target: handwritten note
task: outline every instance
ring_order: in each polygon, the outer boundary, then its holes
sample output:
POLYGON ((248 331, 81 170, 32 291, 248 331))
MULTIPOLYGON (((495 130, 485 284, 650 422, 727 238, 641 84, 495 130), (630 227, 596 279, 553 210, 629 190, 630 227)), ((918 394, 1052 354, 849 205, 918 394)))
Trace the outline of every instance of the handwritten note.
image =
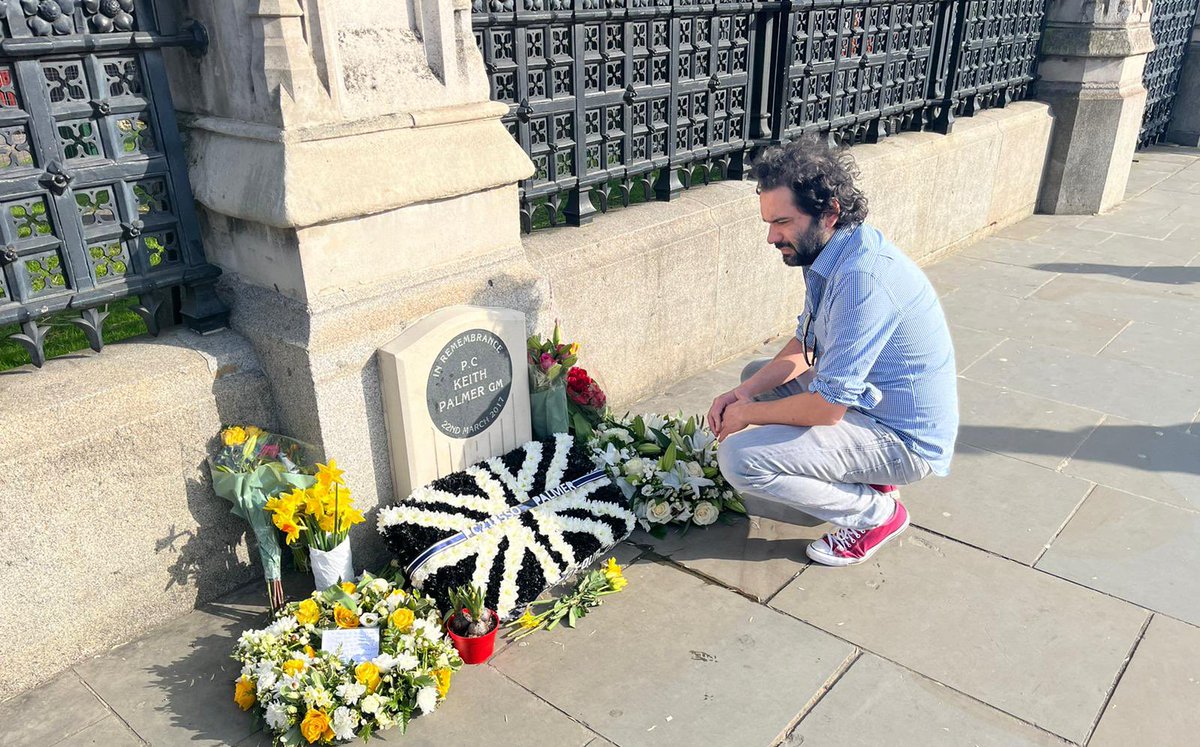
POLYGON ((322 630, 321 647, 323 651, 329 651, 343 660, 350 660, 357 664, 369 661, 378 656, 380 652, 380 637, 378 628, 359 628, 353 629, 322 630))

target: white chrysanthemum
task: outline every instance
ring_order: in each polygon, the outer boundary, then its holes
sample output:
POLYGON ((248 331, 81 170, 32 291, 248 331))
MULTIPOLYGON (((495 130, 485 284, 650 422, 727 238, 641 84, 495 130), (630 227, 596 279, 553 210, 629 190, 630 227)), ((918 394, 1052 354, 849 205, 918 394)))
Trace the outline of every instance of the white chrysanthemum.
POLYGON ((435 687, 428 686, 422 688, 418 691, 416 700, 418 706, 424 714, 429 714, 433 713, 437 705, 437 691, 435 687))
POLYGON ((268 635, 275 636, 279 636, 295 630, 298 626, 295 616, 288 615, 280 618, 270 625, 263 631, 268 635))
POLYGON ((396 670, 402 672, 417 669, 420 663, 418 657, 410 653, 401 653, 394 657, 394 661, 393 665, 396 670))
POLYGON ((346 682, 336 687, 336 693, 340 699, 349 705, 355 705, 358 701, 366 692, 366 686, 356 682, 346 682))

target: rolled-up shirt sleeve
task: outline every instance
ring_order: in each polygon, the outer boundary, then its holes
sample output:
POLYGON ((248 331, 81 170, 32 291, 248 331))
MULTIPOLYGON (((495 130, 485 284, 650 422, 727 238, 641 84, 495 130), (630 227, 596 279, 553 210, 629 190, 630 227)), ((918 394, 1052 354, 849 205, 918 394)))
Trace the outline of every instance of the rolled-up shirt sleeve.
POLYGON ((819 355, 814 376, 808 388, 832 403, 868 411, 882 401, 881 390, 867 380, 884 346, 895 332, 900 320, 899 309, 883 285, 869 272, 851 272, 839 278, 829 290, 828 312, 829 324, 818 351, 819 355))

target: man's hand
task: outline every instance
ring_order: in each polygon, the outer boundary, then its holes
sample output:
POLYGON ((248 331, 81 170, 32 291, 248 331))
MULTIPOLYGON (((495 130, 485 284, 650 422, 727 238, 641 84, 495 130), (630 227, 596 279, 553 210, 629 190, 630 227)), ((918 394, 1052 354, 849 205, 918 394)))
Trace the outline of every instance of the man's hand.
POLYGON ((751 424, 749 417, 751 408, 755 403, 751 400, 740 400, 732 403, 725 408, 719 430, 717 431, 718 441, 723 441, 729 436, 742 430, 751 424))
POLYGON ((708 427, 718 435, 721 431, 723 415, 729 406, 740 401, 750 401, 750 397, 735 388, 720 395, 714 399, 707 416, 708 427))

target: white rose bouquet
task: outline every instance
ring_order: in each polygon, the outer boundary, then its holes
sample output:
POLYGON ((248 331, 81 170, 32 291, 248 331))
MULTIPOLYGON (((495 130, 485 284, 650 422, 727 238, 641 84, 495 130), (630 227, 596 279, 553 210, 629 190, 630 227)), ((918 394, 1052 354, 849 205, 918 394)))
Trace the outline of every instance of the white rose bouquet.
POLYGON ((589 443, 596 464, 605 470, 631 503, 643 529, 660 536, 666 525, 672 523, 705 526, 715 523, 723 510, 746 513, 742 501, 720 473, 716 456, 718 445, 715 435, 706 427, 701 416, 688 417, 647 414, 634 417, 608 418, 595 428, 589 443))

